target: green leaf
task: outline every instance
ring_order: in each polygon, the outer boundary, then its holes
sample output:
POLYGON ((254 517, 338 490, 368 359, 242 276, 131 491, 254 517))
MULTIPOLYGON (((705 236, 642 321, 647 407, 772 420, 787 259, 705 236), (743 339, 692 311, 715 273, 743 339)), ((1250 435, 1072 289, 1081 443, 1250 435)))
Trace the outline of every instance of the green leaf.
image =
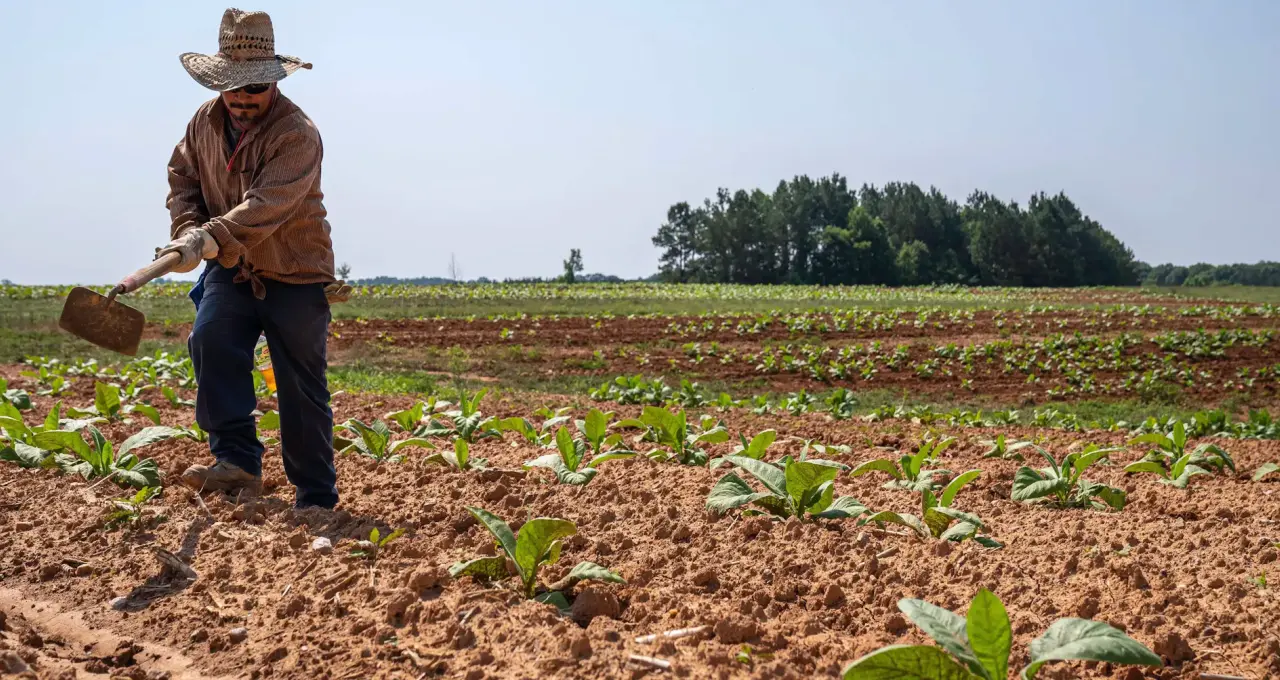
POLYGON ((1103 485, 1099 485, 1092 495, 1099 498, 1110 507, 1116 510, 1123 510, 1127 501, 1127 495, 1125 491, 1116 488, 1103 485))
POLYGON ((98 414, 105 417, 111 417, 118 413, 121 404, 120 393, 120 388, 111 384, 100 382, 95 382, 95 400, 94 404, 98 414))
POLYGON ((58 400, 46 416, 43 425, 43 430, 55 430, 59 428, 61 409, 62 411, 62 402, 58 400))
POLYGON ((855 498, 848 496, 843 496, 834 499, 832 503, 825 509, 820 512, 813 513, 814 517, 826 519, 840 519, 857 517, 869 511, 868 509, 855 498))
POLYGON ((968 522, 958 522, 941 533, 938 537, 943 540, 954 542, 959 542, 974 537, 979 529, 977 525, 972 524, 968 522))
POLYGON ((181 430, 175 428, 162 426, 152 426, 143 429, 126 439, 115 453, 119 456, 124 456, 136 448, 178 437, 183 434, 181 430))
POLYGON ((518 534, 513 558, 526 588, 531 588, 539 566, 553 550, 553 546, 562 538, 575 534, 577 529, 574 523, 567 520, 552 518, 534 518, 524 524, 518 534))
POLYGON ((1034 680, 1041 666, 1050 661, 1061 660, 1077 660, 1110 662, 1114 664, 1152 666, 1158 667, 1162 665, 1161 658, 1141 644, 1106 623, 1075 618, 1066 618, 1055 621, 1044 634, 1030 644, 1030 656, 1032 663, 1023 670, 1022 675, 1026 680, 1034 680))
POLYGON ((782 498, 787 498, 787 478, 783 471, 768 463, 750 458, 737 456, 727 456, 724 460, 728 463, 734 465, 747 472, 761 481, 772 494, 782 498))
POLYGON ((1004 548, 1003 544, 987 536, 978 535, 973 537, 973 541, 989 549, 995 549, 1004 548))
POLYGON ((587 485, 599 472, 596 468, 590 467, 586 467, 578 471, 573 471, 568 469, 561 464, 558 468, 553 468, 559 482, 565 484, 577 486, 587 485))
POLYGON ((1128 446, 1135 446, 1141 444, 1152 444, 1163 450, 1173 450, 1175 446, 1172 440, 1160 433, 1149 433, 1130 439, 1127 443, 1128 446))
POLYGON ((584 421, 583 431, 587 439, 593 443, 598 448, 599 443, 604 439, 607 434, 608 423, 609 417, 597 409, 592 408, 588 413, 584 421))
POLYGON ((156 425, 160 425, 161 421, 158 410, 148 404, 134 404, 128 408, 133 412, 140 413, 144 415, 156 425))
POLYGON ((915 531, 919 536, 924 537, 930 536, 929 531, 919 518, 909 514, 890 511, 880 511, 869 516, 860 521, 862 525, 870 522, 898 524, 909 528, 915 531))
POLYGON ((992 680, 1006 680, 1008 673, 1008 662, 1012 641, 1012 633, 1006 609, 998 597, 983 587, 972 600, 966 618, 966 631, 969 643, 977 660, 987 672, 992 680))
POLYGON ((122 481, 131 486, 139 489, 150 486, 160 486, 160 475, 158 467, 155 461, 151 459, 141 459, 132 454, 125 454, 112 470, 117 480, 122 481))
POLYGON ((835 479, 841 471, 837 468, 806 462, 793 462, 786 464, 784 473, 786 490, 795 507, 802 511, 816 500, 813 495, 818 487, 835 479))
POLYGON ((501 548, 507 556, 514 558, 517 545, 516 537, 507 523, 489 511, 473 506, 465 506, 467 510, 481 522, 498 541, 501 548))
POLYGON ((923 522, 933 536, 941 538, 955 520, 951 517, 938 511, 937 506, 925 509, 922 516, 923 522))
POLYGON ((1060 478, 1048 478, 1041 472, 1032 468, 1024 466, 1017 470, 1013 481, 1011 499, 1021 501, 1032 500, 1065 490, 1067 486, 1067 480, 1060 478))
POLYGON ((981 475, 981 470, 970 470, 954 478, 943 490, 939 499, 940 506, 950 506, 952 501, 957 493, 965 486, 981 475))
POLYGON ((258 429, 263 431, 274 430, 279 430, 281 425, 279 413, 274 410, 269 410, 260 417, 258 423, 258 429))
POLYGON ((459 469, 469 469, 470 456, 469 451, 469 445, 466 440, 460 438, 453 441, 454 455, 454 460, 455 466, 459 469))
POLYGON ((568 429, 564 427, 559 427, 556 432, 556 443, 562 459, 566 468, 571 471, 577 471, 581 458, 577 444, 568 429))
POLYGON ((1252 477, 1252 481, 1260 481, 1268 475, 1276 472, 1280 472, 1280 464, 1273 462, 1269 462, 1262 465, 1257 469, 1252 477))
POLYGON ((966 664, 976 665, 976 657, 967 637, 965 619, 953 612, 920 599, 900 599, 897 606, 906 616, 939 644, 944 649, 966 664))
POLYGON ((633 451, 627 451, 615 450, 599 455, 592 459, 587 464, 588 467, 597 467, 601 464, 609 461, 627 459, 636 457, 638 454, 633 451))
POLYGON ((936 647, 892 645, 875 651, 856 660, 845 669, 842 675, 842 680, 970 680, 975 677, 966 668, 955 661, 944 651, 936 647))
POLYGON ((767 449, 776 441, 777 435, 776 430, 768 429, 756 434, 741 450, 734 455, 741 455, 756 459, 762 459, 766 453, 767 449))
POLYGON ((863 463, 854 468, 850 473, 849 477, 858 477, 872 471, 881 471, 889 474, 895 479, 899 480, 903 479, 903 475, 896 463, 887 459, 878 459, 863 463))
POLYGON ((79 432, 55 431, 35 433, 33 440, 34 445, 42 449, 49 451, 63 450, 70 451, 83 460, 88 461, 95 457, 95 453, 84 440, 79 432))
POLYGON ((16 463, 22 468, 32 468, 43 467, 46 460, 50 457, 50 453, 46 451, 19 441, 14 441, 10 447, 0 448, 0 460, 16 463))
POLYGON ((554 606, 562 612, 568 611, 571 607, 564 593, 557 591, 542 593, 535 596, 532 599, 537 602, 554 606))
POLYGON ((748 484, 734 473, 727 473, 714 485, 709 494, 706 503, 708 509, 718 514, 723 514, 728 511, 751 503, 766 497, 771 496, 770 492, 757 492, 748 484))
POLYGON ((394 442, 389 446, 388 453, 394 454, 402 448, 411 447, 430 449, 435 449, 436 447, 432 441, 424 438, 410 438, 394 442))
POLYGON ((602 581, 622 584, 626 583, 625 579, 615 572, 595 563, 587 561, 582 561, 569 572, 568 578, 579 580, 579 581, 592 580, 602 581))
POLYGON ((478 579, 494 581, 503 579, 509 576, 506 563, 506 557, 501 556, 475 558, 469 561, 456 563, 449 568, 449 573, 452 578, 458 578, 464 576, 471 576, 478 579))
POLYGON ((1123 468, 1124 472, 1129 473, 1151 472, 1159 475, 1163 477, 1167 476, 1164 466, 1157 462, 1149 461, 1140 461, 1129 464, 1123 468))

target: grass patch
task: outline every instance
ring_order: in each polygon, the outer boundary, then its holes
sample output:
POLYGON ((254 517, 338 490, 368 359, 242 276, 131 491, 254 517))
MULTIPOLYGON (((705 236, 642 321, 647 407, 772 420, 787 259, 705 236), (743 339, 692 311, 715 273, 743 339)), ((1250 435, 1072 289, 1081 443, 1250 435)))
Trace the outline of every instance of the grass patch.
POLYGON ((373 366, 353 365, 329 367, 328 376, 329 387, 331 391, 339 391, 390 394, 426 395, 436 393, 444 381, 441 376, 421 371, 391 371, 373 366))

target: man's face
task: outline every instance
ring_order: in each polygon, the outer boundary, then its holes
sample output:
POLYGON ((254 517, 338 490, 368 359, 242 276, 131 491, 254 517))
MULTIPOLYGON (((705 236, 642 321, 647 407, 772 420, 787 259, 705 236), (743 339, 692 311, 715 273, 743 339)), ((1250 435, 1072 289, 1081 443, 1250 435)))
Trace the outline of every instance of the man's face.
MULTIPOLYGON (((267 113, 276 84, 272 83, 265 91, 253 95, 244 88, 222 93, 222 98, 233 120, 242 128, 252 127, 267 113)), ((253 89, 252 84, 248 89, 253 89)))

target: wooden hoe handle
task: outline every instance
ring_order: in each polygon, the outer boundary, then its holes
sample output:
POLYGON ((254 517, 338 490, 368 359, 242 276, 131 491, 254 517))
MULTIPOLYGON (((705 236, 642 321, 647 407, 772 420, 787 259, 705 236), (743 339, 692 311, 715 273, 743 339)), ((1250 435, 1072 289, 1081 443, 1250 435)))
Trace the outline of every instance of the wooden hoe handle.
POLYGON ((181 263, 181 254, 177 252, 169 252, 158 258, 150 264, 125 277, 110 291, 108 298, 112 299, 119 294, 126 294, 135 291, 152 280, 170 272, 181 263))

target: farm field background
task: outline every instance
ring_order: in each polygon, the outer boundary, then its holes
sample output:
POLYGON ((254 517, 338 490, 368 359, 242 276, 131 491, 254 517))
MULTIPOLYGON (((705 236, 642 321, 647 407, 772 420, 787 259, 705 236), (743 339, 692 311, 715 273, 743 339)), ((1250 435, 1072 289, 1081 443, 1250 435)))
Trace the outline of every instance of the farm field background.
POLYGON ((184 349, 194 310, 181 283, 147 287, 133 303, 149 315, 142 356, 126 362, 55 330, 64 287, 0 287, 0 450, 0 642, 45 677, 93 677, 94 671, 130 677, 565 677, 837 677, 852 661, 885 645, 929 643, 896 604, 911 597, 961 612, 982 587, 1003 599, 1013 626, 1011 669, 1029 663, 1028 645, 1060 617, 1104 620, 1162 656, 1163 668, 1075 662, 1048 664, 1040 678, 1197 678, 1203 673, 1249 678, 1280 676, 1280 599, 1276 595, 1280 525, 1280 369, 1276 289, 1112 289, 916 288, 623 284, 521 284, 367 287, 334 309, 329 344, 335 423, 361 422, 338 433, 341 504, 337 512, 293 511, 271 422, 275 398, 259 379, 267 486, 261 499, 200 498, 176 483, 180 471, 209 457, 194 419, 194 390, 184 349), (561 585, 564 609, 527 599, 508 579, 493 583, 449 566, 497 553, 493 538, 468 507, 485 509, 519 529, 540 516, 576 524, 536 583, 561 585), (741 457, 837 470, 829 489, 844 513, 777 519, 768 498, 742 508, 727 500, 768 491, 741 457), (1088 458, 1089 445, 1115 449, 1080 468, 1092 491, 1028 501, 1030 476, 1068 455, 1088 458), (573 455, 630 449, 588 473, 525 464, 566 448, 573 455), (132 436, 133 471, 76 467, 111 443, 118 453, 132 436), (951 532, 917 521, 955 479, 951 532), (621 578, 573 583, 571 569, 585 560, 621 578), (101 432, 86 456, 56 431, 101 432), (706 626, 685 637, 637 642, 637 636, 706 626), (380 548, 360 544, 374 531, 403 533, 380 548), (921 476, 893 467, 920 451, 921 476))

